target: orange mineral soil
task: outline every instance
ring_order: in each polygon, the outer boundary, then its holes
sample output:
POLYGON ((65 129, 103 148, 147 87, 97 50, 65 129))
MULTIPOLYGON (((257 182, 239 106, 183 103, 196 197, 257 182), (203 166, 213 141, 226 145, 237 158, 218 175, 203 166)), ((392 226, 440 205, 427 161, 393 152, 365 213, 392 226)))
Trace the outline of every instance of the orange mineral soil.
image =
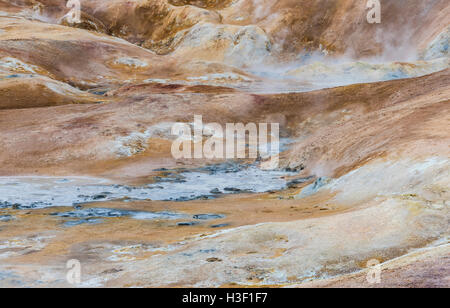
POLYGON ((446 0, 381 1, 381 24, 368 24, 366 0, 80 0, 80 22, 72 22, 64 0, 0 0, 0 287, 376 287, 450 287, 450 58, 448 52, 450 36, 450 3, 446 0), (202 115, 204 123, 280 123, 280 138, 290 143, 280 151, 278 171, 283 185, 277 186, 271 173, 265 172, 269 159, 237 161, 174 158, 171 152, 173 123, 193 123, 195 115, 202 115), (200 193, 191 198, 177 198, 186 186, 219 188, 226 179, 229 193, 200 193), (66 280, 68 260, 78 260, 83 268, 80 285, 66 280), (373 262, 378 263, 382 274, 378 284, 369 279, 373 262), (254 192, 238 188, 251 182, 260 189, 254 192), (250 172, 224 170, 252 165, 250 172), (140 189, 150 197, 138 197, 140 189), (120 191, 120 198, 108 197, 120 191))

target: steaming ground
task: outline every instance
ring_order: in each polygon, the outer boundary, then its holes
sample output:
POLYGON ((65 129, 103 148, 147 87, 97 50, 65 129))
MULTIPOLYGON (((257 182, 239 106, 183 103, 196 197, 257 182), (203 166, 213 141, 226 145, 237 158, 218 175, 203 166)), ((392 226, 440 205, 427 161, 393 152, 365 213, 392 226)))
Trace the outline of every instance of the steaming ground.
MULTIPOLYGON (((116 72, 110 77, 111 69, 94 64, 65 67, 51 73, 62 82, 76 69, 85 76, 76 82, 78 87, 92 86, 104 86, 119 79, 132 84, 142 82, 170 84, 227 86, 250 92, 265 93, 300 92, 350 84, 382 81, 423 76, 449 67, 448 56, 449 35, 448 8, 445 1, 421 2, 405 7, 393 1, 387 1, 383 6, 383 22, 378 25, 370 25, 364 21, 366 11, 364 3, 348 1, 344 4, 312 3, 304 1, 293 8, 291 1, 285 0, 278 2, 265 1, 264 8, 250 1, 243 1, 227 2, 222 6, 194 3, 190 5, 175 4, 169 1, 148 1, 132 3, 118 1, 108 6, 102 6, 102 1, 82 1, 83 23, 72 26, 91 30, 103 42, 101 62, 110 64, 116 72), (111 50, 106 51, 107 40, 130 50, 109 56, 111 50), (146 54, 140 49, 124 46, 125 40, 152 51, 146 54), (299 25, 297 20, 311 20, 309 29, 305 24, 299 25), (103 33, 109 33, 124 40, 112 40, 103 33), (124 70, 128 77, 117 77, 118 71, 124 70), (284 25, 290 19, 292 23, 291 29, 284 25), (318 24, 314 18, 323 19, 323 24, 318 24), (86 77, 93 74, 95 81, 86 77), (342 19, 354 22, 342 23, 342 19), (177 67, 175 72, 169 67, 177 67)), ((26 39, 27 25, 45 39, 45 30, 54 28, 55 33, 69 30, 50 26, 42 27, 41 23, 70 25, 63 18, 67 9, 56 1, 46 0, 33 6, 24 1, 15 6, 3 4, 4 19, 18 26, 22 19, 33 22, 20 24, 21 38, 26 39), (40 28, 31 28, 34 23, 40 28)), ((13 57, 23 54, 20 47, 9 42, 2 50, 12 52, 13 57)), ((65 61, 60 54, 66 50, 60 43, 54 42, 51 49, 55 48, 60 61, 65 61)), ((34 56, 35 63, 26 64, 45 69, 48 63, 34 56)), ((92 54, 90 59, 95 59, 100 55, 92 54)), ((93 39, 81 36, 82 41, 93 39)), ((79 35, 83 32, 74 31, 79 35)))

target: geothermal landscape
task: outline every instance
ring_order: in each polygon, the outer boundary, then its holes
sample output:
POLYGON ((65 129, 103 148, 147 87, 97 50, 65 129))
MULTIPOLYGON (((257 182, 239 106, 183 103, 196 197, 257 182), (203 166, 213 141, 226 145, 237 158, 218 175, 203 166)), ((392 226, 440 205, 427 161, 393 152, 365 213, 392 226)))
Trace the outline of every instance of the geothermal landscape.
POLYGON ((80 0, 79 21, 65 0, 0 0, 0 261, 0 287, 450 287, 450 58, 448 54, 450 34, 450 3, 446 0, 381 0, 381 23, 369 23, 366 0, 80 0), (205 159, 175 158, 172 152, 174 123, 193 123, 195 115, 201 115, 204 123, 279 123, 280 150, 263 153, 255 159, 205 159), (82 267, 78 281, 69 280, 68 273, 74 261, 82 267), (375 268, 380 270, 378 279, 369 279, 375 268), (275 155, 280 163, 267 169, 275 155))

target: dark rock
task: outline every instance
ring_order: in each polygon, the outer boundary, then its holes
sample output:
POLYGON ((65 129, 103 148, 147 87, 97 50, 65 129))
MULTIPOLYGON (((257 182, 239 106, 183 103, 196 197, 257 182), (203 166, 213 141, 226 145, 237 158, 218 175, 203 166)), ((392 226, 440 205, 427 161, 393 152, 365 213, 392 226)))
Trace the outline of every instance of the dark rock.
POLYGON ((244 190, 232 187, 228 187, 223 189, 225 190, 223 191, 236 194, 241 193, 252 193, 252 191, 250 190, 244 190))
POLYGON ((287 183, 287 187, 289 188, 293 188, 297 186, 298 184, 302 184, 312 179, 313 177, 311 176, 303 178, 295 179, 287 183))
POLYGON ((92 196, 92 200, 99 200, 106 199, 107 197, 107 195, 105 194, 99 194, 92 196))
POLYGON ((211 165, 204 167, 195 169, 192 171, 203 172, 209 172, 210 174, 214 174, 222 172, 225 173, 235 173, 240 171, 248 167, 248 166, 237 164, 239 163, 233 162, 227 162, 220 164, 211 165))
POLYGON ((152 170, 156 172, 169 171, 169 170, 165 168, 162 168, 158 169, 152 170))
MULTIPOLYGON (((192 198, 186 197, 180 197, 174 200, 174 201, 178 202, 182 202, 194 200, 192 198)), ((168 201, 172 201, 173 199, 172 197, 170 200, 166 200, 168 201)))
POLYGON ((200 253, 212 253, 216 252, 216 249, 206 249, 202 250, 199 250, 200 253))
POLYGON ((285 168, 285 171, 290 172, 299 172, 304 170, 305 168, 305 166, 303 165, 299 165, 301 166, 293 167, 294 168, 289 167, 285 168))
POLYGON ((183 183, 187 182, 184 177, 180 175, 178 175, 172 176, 174 175, 167 177, 162 177, 158 176, 154 177, 154 180, 158 183, 183 183))
POLYGON ((92 94, 102 96, 108 92, 106 91, 93 91, 92 94))
POLYGON ((67 218, 85 218, 94 217, 103 218, 120 217, 129 216, 131 212, 112 209, 96 208, 90 208, 88 209, 82 209, 74 211, 69 212, 57 213, 51 213, 55 216, 57 216, 67 218))
POLYGON ((166 201, 185 202, 189 201, 198 200, 212 200, 216 198, 216 196, 210 195, 203 195, 197 196, 193 195, 189 197, 180 197, 174 200, 175 199, 171 198, 168 200, 163 200, 166 201))
POLYGON ((236 192, 236 193, 238 192, 242 192, 242 190, 237 188, 227 187, 223 189, 225 190, 223 191, 230 192, 236 192))
POLYGON ((216 214, 197 214, 193 216, 194 219, 201 220, 211 220, 220 219, 225 217, 224 215, 216 214))
POLYGON ((212 228, 220 228, 227 227, 231 224, 225 223, 223 224, 219 224, 209 226, 212 228))
POLYGON ((200 224, 197 222, 181 222, 177 223, 177 226, 194 226, 200 224))
POLYGON ((102 272, 101 275, 112 274, 118 273, 124 271, 121 269, 111 268, 113 269, 109 269, 102 272))
POLYGON ((194 200, 211 200, 216 199, 216 197, 211 195, 201 195, 199 196, 194 198, 194 200))

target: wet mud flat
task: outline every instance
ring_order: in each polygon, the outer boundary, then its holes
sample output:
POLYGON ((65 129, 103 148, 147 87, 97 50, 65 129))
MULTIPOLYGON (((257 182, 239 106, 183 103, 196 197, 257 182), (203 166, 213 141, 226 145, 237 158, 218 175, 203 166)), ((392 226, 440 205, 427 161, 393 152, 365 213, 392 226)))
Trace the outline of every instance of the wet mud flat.
POLYGON ((74 206, 91 202, 123 200, 188 201, 198 199, 214 199, 226 194, 241 193, 260 193, 285 189, 288 184, 285 177, 294 176, 296 172, 288 171, 265 171, 260 169, 255 165, 243 165, 235 163, 225 163, 218 165, 213 165, 189 170, 185 169, 171 170, 162 169, 158 170, 161 175, 154 178, 154 183, 141 186, 130 186, 111 183, 105 179, 82 177, 0 177, 0 208, 9 208, 28 209, 43 208, 55 206, 74 206))
MULTIPOLYGON (((277 193, 229 194, 213 200, 195 200, 183 202, 169 201, 111 201, 97 202, 69 207, 52 207, 31 209, 5 208, 1 209, 4 219, 0 220, 0 257, 2 261, 0 283, 5 286, 54 286, 67 285, 65 278, 65 261, 72 259, 80 260, 87 272, 100 279, 97 283, 86 282, 86 286, 103 286, 102 278, 122 274, 126 271, 123 266, 131 262, 147 259, 155 255, 165 254, 180 250, 181 255, 185 246, 208 236, 249 225, 272 221, 288 221, 316 215, 320 216, 334 213, 340 209, 329 209, 329 213, 323 211, 314 204, 317 199, 313 200, 309 206, 300 206, 288 196, 296 192, 291 189, 277 193), (33 277, 30 272, 45 276, 48 280, 32 279, 26 277, 33 277)), ((208 263, 220 262, 214 258, 215 248, 211 247, 198 252, 208 263)))
MULTIPOLYGON (((90 264, 101 259, 111 266, 115 266, 119 263, 144 258, 176 249, 182 249, 186 243, 200 236, 212 235, 218 232, 264 221, 288 220, 310 214, 312 210, 322 215, 319 210, 312 207, 303 209, 294 206, 290 196, 293 185, 304 182, 300 180, 287 180, 298 174, 293 171, 262 171, 255 166, 227 162, 193 169, 155 170, 158 174, 153 183, 146 186, 129 186, 110 183, 108 180, 84 177, 25 177, 1 178, 0 227, 0 258, 5 267, 0 270, 0 281, 2 285, 39 286, 42 281, 36 279, 31 282, 26 279, 28 269, 35 271, 34 266, 45 265, 49 272, 53 262, 58 263, 53 278, 46 282, 46 286, 65 284, 61 270, 62 261, 75 258, 90 264)), ((212 254, 214 250, 208 249, 204 255, 212 254)))
MULTIPOLYGON (((252 199, 262 195, 264 199, 283 199, 288 191, 312 180, 312 178, 295 178, 298 173, 294 170, 279 170, 267 171, 259 169, 256 164, 241 164, 233 161, 190 169, 180 168, 171 170, 164 168, 154 170, 159 175, 154 177, 153 183, 141 186, 114 184, 105 179, 85 177, 0 177, 0 222, 6 223, 31 215, 43 212, 47 215, 59 220, 59 227, 75 227, 81 225, 96 225, 120 219, 143 221, 165 222, 165 224, 181 227, 190 227, 208 224, 209 228, 218 229, 236 225, 236 222, 224 221, 226 214, 212 212, 206 206, 203 211, 195 213, 191 204, 195 201, 212 201, 205 203, 210 205, 222 199, 228 200, 233 194, 237 198, 252 199), (177 206, 188 203, 189 213, 176 211, 177 206), (160 205, 157 211, 153 209, 155 203, 160 205), (115 203, 120 207, 106 207, 115 203), (146 204, 136 209, 136 204, 146 204)), ((222 211, 227 213, 230 209, 218 206, 222 211)))

